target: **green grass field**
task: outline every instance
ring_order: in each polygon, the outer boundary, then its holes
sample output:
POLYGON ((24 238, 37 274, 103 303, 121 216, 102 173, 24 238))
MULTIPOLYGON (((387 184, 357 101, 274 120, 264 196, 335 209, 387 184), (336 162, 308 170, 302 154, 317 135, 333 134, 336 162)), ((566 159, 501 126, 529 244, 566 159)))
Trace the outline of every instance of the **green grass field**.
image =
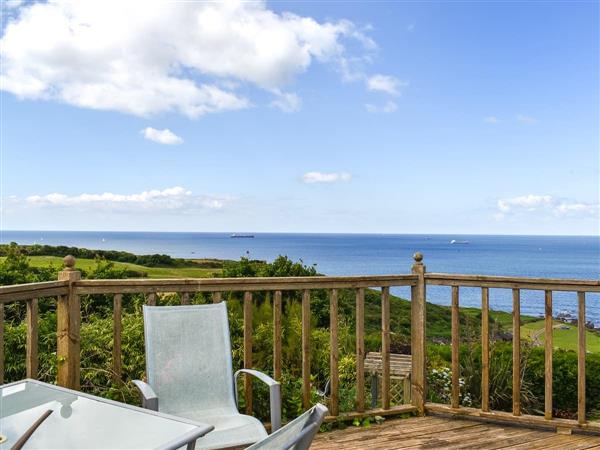
MULTIPOLYGON (((558 348, 576 351, 577 349, 578 335, 577 326, 556 321, 554 325, 559 327, 554 329, 553 334, 553 346, 558 348)), ((526 324, 521 327, 521 333, 522 337, 534 338, 536 336, 539 344, 543 345, 545 341, 544 334, 544 320, 538 320, 534 322, 526 324)), ((600 335, 586 330, 586 348, 588 352, 600 352, 600 335)))
MULTIPOLYGON (((125 268, 139 272, 146 273, 149 278, 197 278, 210 277, 219 272, 219 269, 211 269, 199 267, 176 267, 172 268, 166 267, 147 267, 130 263, 114 262, 115 266, 125 268)), ((62 258, 54 256, 33 256, 29 258, 31 266, 38 267, 46 267, 51 265, 57 268, 62 267, 62 258)), ((92 270, 95 265, 95 261, 91 259, 77 259, 76 267, 86 271, 92 270)), ((0 257, 0 261, 4 259, 4 257, 0 257)))

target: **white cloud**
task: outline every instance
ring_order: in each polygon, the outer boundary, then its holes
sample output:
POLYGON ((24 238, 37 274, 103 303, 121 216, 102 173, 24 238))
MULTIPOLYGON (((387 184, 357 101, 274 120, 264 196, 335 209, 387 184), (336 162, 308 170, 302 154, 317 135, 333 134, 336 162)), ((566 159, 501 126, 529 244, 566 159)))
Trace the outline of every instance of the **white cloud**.
POLYGON ((489 116, 487 117, 486 117, 482 120, 486 123, 493 124, 496 124, 500 122, 500 121, 497 117, 493 116, 489 116))
POLYGON ((388 101, 382 105, 366 104, 365 105, 366 110, 370 113, 390 113, 394 112, 398 109, 398 105, 393 101, 388 101))
POLYGON ((554 209, 555 214, 560 215, 565 215, 573 213, 581 213, 596 214, 600 213, 600 204, 596 204, 576 202, 560 202, 554 209))
POLYGON ((600 212, 600 204, 596 203, 589 203, 558 198, 550 195, 539 195, 529 194, 527 195, 504 199, 497 200, 497 207, 498 211, 494 214, 494 218, 500 219, 509 214, 535 213, 540 214, 552 214, 559 217, 563 216, 583 214, 598 215, 600 212))
POLYGON ((25 198, 24 204, 28 206, 77 208, 81 210, 91 209, 120 210, 128 212, 138 211, 177 210, 221 209, 234 198, 227 196, 194 195, 191 191, 179 186, 177 186, 161 190, 151 190, 133 194, 118 194, 107 192, 99 194, 91 194, 85 193, 77 195, 69 195, 58 193, 54 193, 43 195, 33 195, 25 198))
POLYGON ((536 118, 529 116, 521 114, 518 114, 516 117, 519 122, 527 124, 534 124, 538 122, 538 121, 536 118))
POLYGON ((4 0, 3 3, 4 7, 8 9, 14 9, 19 7, 20 6, 24 3, 23 0, 4 0))
POLYGON ((365 80, 366 86, 369 91, 374 91, 383 92, 392 95, 396 96, 400 95, 400 88, 407 86, 409 82, 402 81, 393 76, 377 74, 372 76, 371 76, 365 80))
POLYGON ((208 113, 249 108, 251 101, 236 91, 238 83, 247 84, 272 92, 283 87, 308 69, 314 61, 330 64, 342 71, 350 71, 354 60, 363 58, 347 51, 346 41, 359 42, 359 51, 369 51, 376 47, 374 41, 350 21, 318 22, 312 18, 285 12, 277 13, 267 8, 266 1, 189 2, 137 1, 107 2, 100 0, 37 3, 21 5, 17 16, 8 21, 0 42, 0 56, 3 62, 0 75, 2 89, 26 99, 53 100, 84 108, 111 110, 142 116, 165 112, 174 112, 194 117, 208 113))
POLYGON ((303 182, 308 184, 321 183, 331 183, 341 181, 348 181, 352 179, 351 174, 345 172, 331 173, 326 173, 313 171, 315 172, 306 172, 302 177, 303 182))
POLYGON ((271 106, 277 108, 286 113, 291 113, 296 112, 300 110, 302 105, 302 100, 296 93, 277 92, 277 98, 271 102, 271 106))
POLYGON ((177 145, 183 143, 183 139, 172 132, 168 129, 159 130, 151 127, 147 127, 141 131, 145 139, 147 139, 161 144, 170 145, 177 145))
POLYGON ((541 207, 550 205, 554 202, 552 196, 546 195, 538 195, 531 194, 507 199, 500 199, 497 203, 498 209, 503 212, 508 212, 514 209, 524 209, 529 211, 533 211, 541 207))

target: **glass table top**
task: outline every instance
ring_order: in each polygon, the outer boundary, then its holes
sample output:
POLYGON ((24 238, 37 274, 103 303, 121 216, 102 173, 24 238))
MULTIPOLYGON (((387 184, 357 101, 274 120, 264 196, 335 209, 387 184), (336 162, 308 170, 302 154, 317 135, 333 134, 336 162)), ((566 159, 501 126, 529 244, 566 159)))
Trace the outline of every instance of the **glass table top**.
POLYGON ((211 430, 211 426, 112 401, 32 380, 26 380, 0 387, 0 433, 8 439, 0 445, 0 450, 8 450, 45 411, 53 411, 25 443, 24 449, 159 449, 177 448, 194 441, 211 430))

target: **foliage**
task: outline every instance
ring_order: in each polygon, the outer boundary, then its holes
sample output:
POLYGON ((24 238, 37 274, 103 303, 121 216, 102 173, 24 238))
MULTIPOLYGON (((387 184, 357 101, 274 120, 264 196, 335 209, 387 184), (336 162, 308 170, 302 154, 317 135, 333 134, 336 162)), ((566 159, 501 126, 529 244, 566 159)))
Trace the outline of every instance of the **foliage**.
MULTIPOLYGON (((543 414, 544 402, 545 357, 543 348, 533 346, 527 341, 521 341, 521 405, 523 412, 530 414, 543 414)), ((577 408, 577 352, 556 349, 553 353, 553 412, 556 417, 576 418, 577 408)), ((490 406, 492 410, 512 411, 512 342, 495 341, 490 344, 490 406)), ((445 345, 428 345, 428 395, 430 401, 445 403, 449 403, 451 349, 445 345)), ((464 392, 469 392, 473 406, 481 406, 481 346, 471 344, 462 344, 460 350, 460 371, 464 386, 461 382, 461 404, 466 405, 462 400, 464 392)), ((600 353, 587 353, 586 358, 586 410, 590 419, 600 418, 600 353)))
POLYGON ((6 257, 0 262, 0 285, 22 284, 27 283, 55 280, 58 269, 52 267, 40 268, 34 268, 30 267, 28 259, 26 255, 16 243, 1 246, 6 257))
POLYGON ((58 256, 63 257, 67 255, 71 255, 77 258, 94 259, 99 258, 114 261, 131 263, 148 267, 176 267, 197 266, 209 268, 220 268, 223 262, 216 260, 205 260, 201 261, 176 258, 164 254, 138 255, 123 251, 109 250, 94 250, 83 248, 64 246, 55 246, 35 244, 33 245, 20 245, 13 242, 7 245, 5 244, 0 245, 0 256, 9 256, 12 248, 17 247, 22 254, 29 256, 58 256))

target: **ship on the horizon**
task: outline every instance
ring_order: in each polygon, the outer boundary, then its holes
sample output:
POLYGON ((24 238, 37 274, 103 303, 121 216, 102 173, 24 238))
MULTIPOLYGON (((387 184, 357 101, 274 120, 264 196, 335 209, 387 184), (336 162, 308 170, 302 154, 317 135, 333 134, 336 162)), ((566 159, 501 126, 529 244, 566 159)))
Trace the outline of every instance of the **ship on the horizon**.
POLYGON ((469 241, 465 240, 456 240, 454 239, 450 241, 450 244, 463 244, 461 245, 469 244, 469 241))
POLYGON ((229 236, 232 238, 253 238, 256 237, 252 234, 238 234, 234 233, 229 236))

